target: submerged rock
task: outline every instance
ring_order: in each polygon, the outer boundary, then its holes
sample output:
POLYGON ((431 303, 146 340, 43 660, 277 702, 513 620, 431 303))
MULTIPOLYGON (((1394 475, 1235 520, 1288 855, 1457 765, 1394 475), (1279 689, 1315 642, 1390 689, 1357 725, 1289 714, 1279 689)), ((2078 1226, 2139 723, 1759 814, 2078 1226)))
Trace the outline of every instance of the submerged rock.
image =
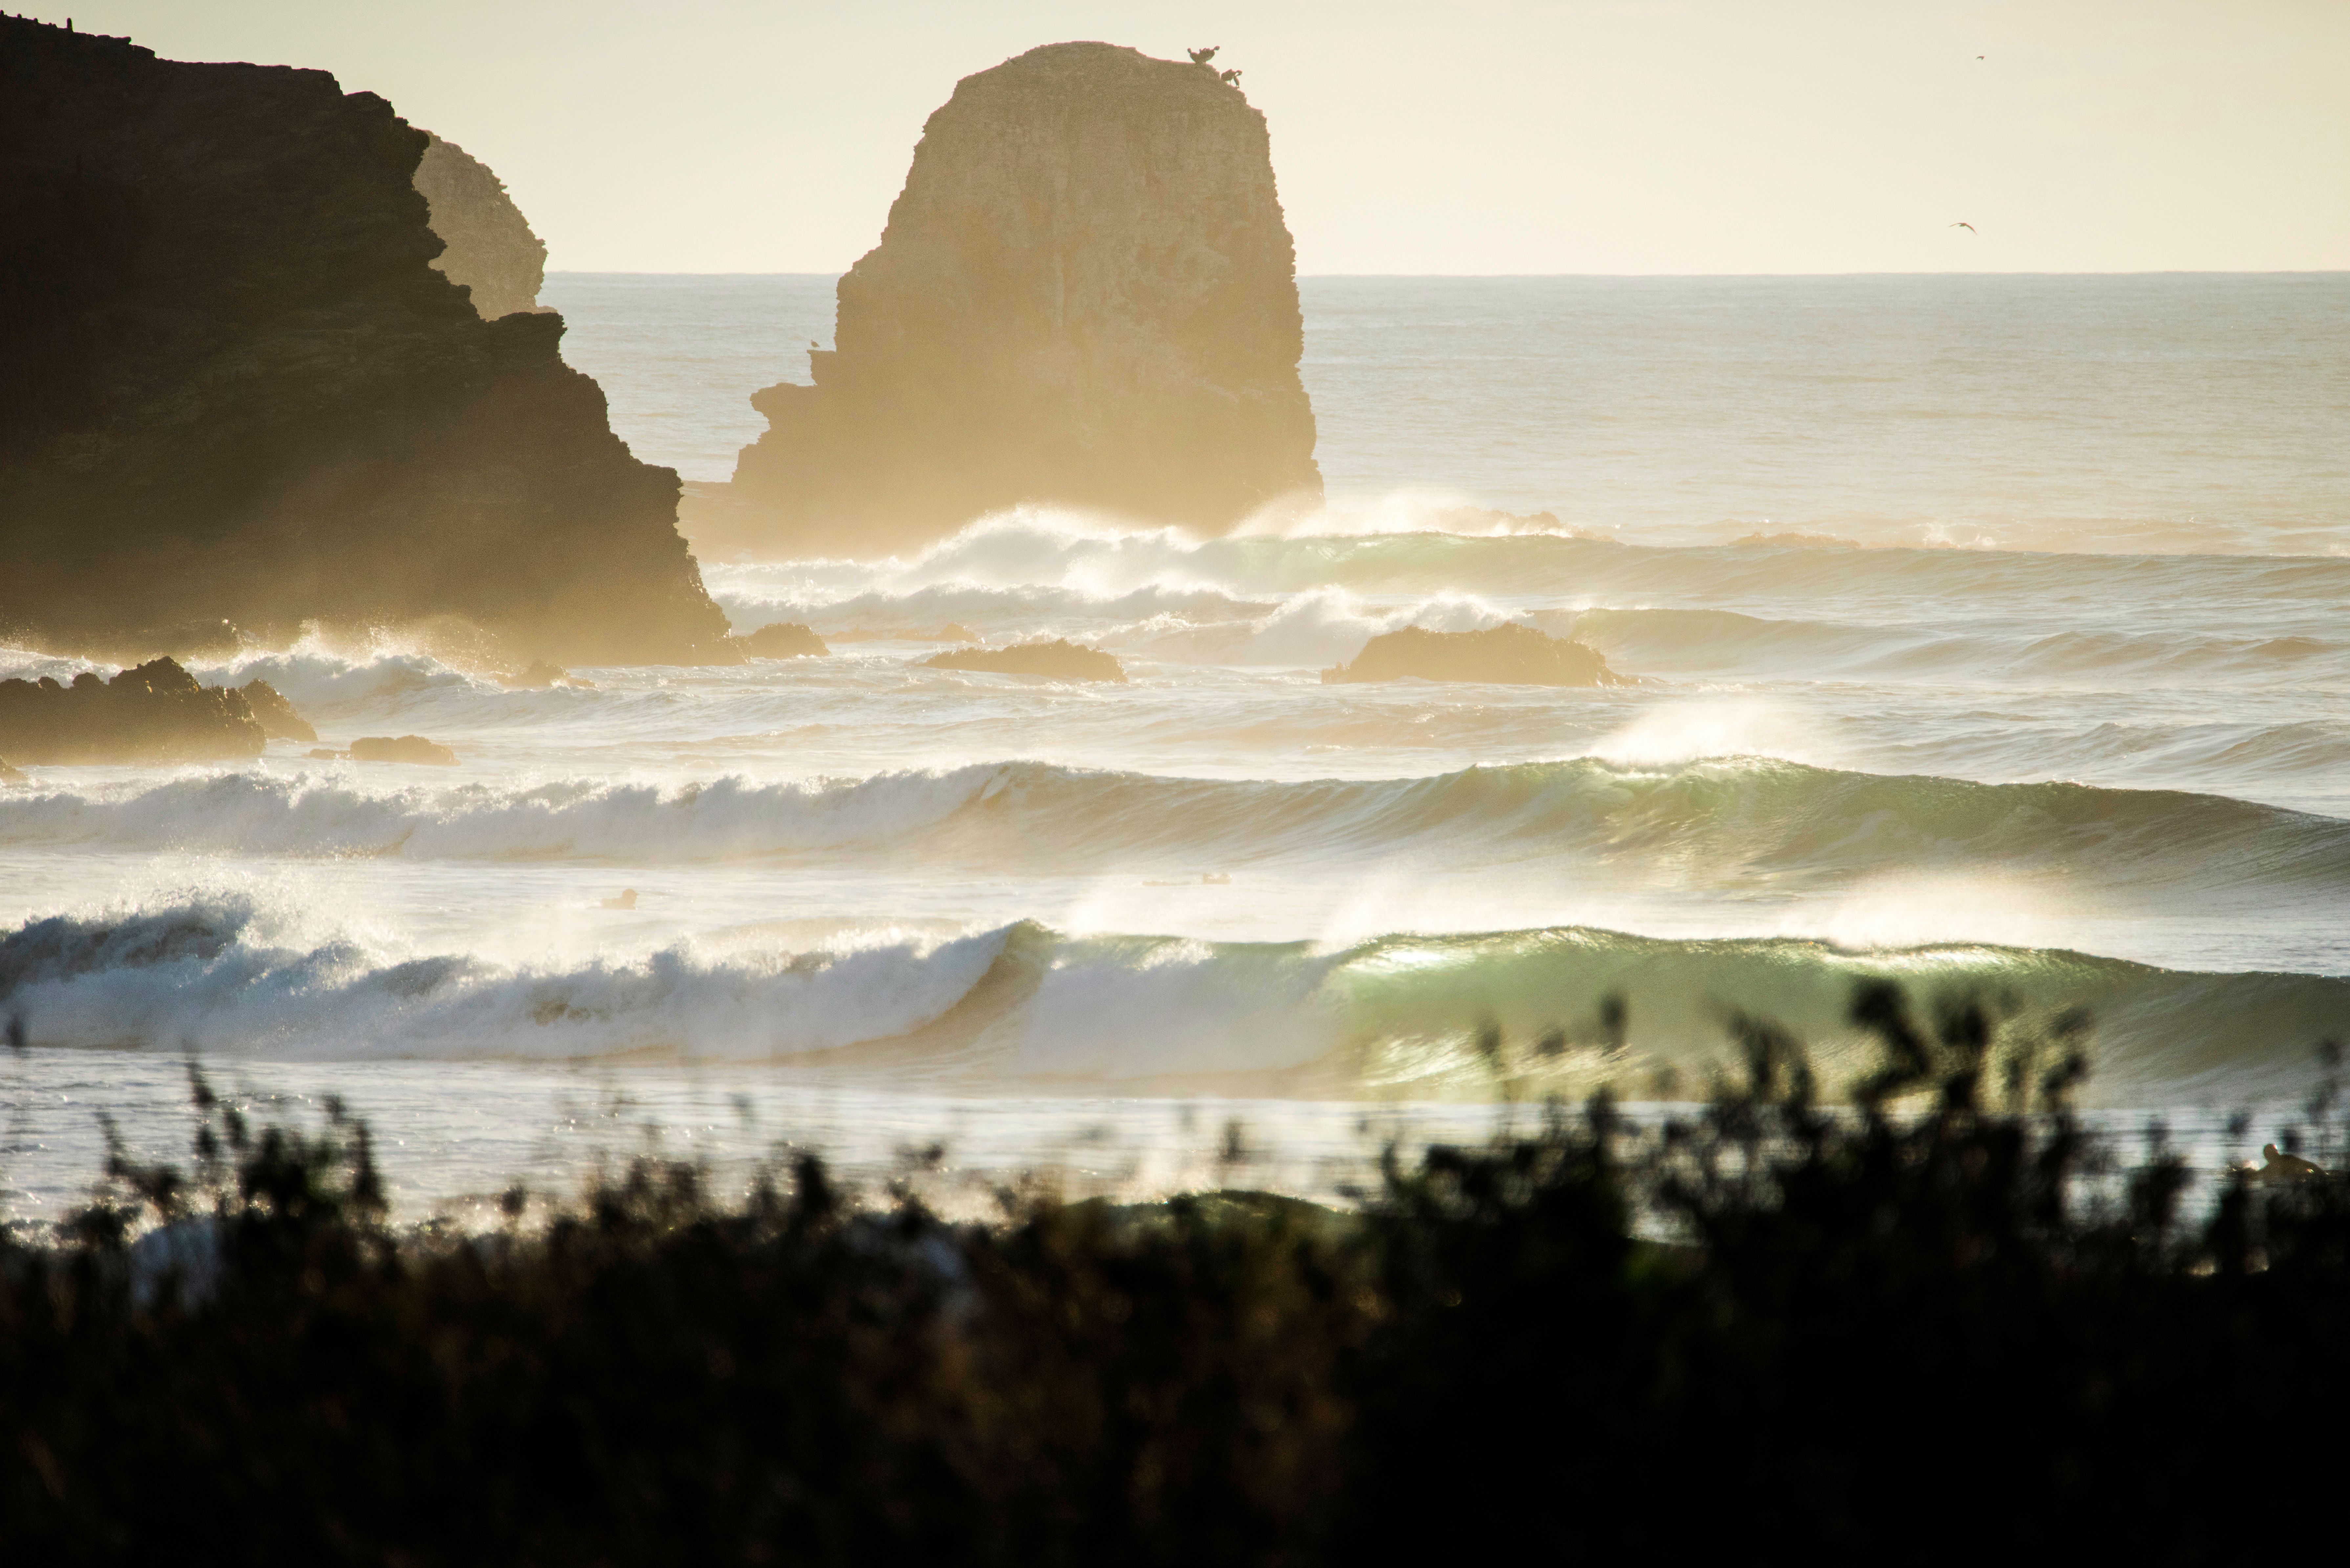
POLYGON ((743 654, 754 659, 777 659, 828 655, 829 649, 824 639, 806 625, 795 623, 773 623, 733 639, 743 654))
POLYGON ((938 538, 983 514, 1028 501, 1092 508, 1221 533, 1277 498, 1321 492, 1313 415, 1298 373, 1302 335, 1292 241, 1277 199, 1263 116, 1212 70, 1097 42, 1042 47, 963 80, 929 121, 881 240, 837 285, 837 348, 810 352, 812 385, 777 384, 751 400, 772 428, 741 455, 731 492, 709 514, 730 544, 873 555, 938 538))
POLYGON ((537 295, 543 284, 546 251, 495 173, 458 146, 427 131, 429 143, 412 178, 415 188, 427 199, 432 230, 446 243, 448 248, 430 264, 454 283, 467 287, 475 311, 484 320, 537 308, 537 295))
POLYGON ((265 681, 256 679, 238 690, 268 738, 316 742, 318 738, 315 728, 296 711, 289 701, 265 681))
POLYGON ((1528 626, 1512 623, 1481 630, 1445 633, 1411 627, 1373 638, 1352 663, 1322 670, 1324 683, 1377 682, 1415 678, 1431 680, 1561 686, 1615 686, 1633 683, 1609 670, 1601 655, 1585 644, 1548 636, 1528 626))
POLYGON ((0 753, 21 763, 57 764, 232 760, 261 755, 266 734, 243 692, 218 687, 205 688, 172 659, 165 658, 123 671, 108 680, 86 670, 68 686, 53 679, 0 680, 0 753))
POLYGON ((962 649, 935 655, 922 662, 928 668, 1045 677, 1061 680, 1125 683, 1128 678, 1114 655, 1060 639, 1038 640, 993 649, 962 649))
POLYGON ((0 15, 0 628, 69 647, 200 620, 287 633, 305 619, 381 627, 447 616, 486 628, 520 654, 585 662, 723 660, 725 624, 675 527, 676 474, 636 462, 608 427, 601 390, 561 360, 559 316, 519 313, 487 322, 432 263, 446 248, 412 180, 431 140, 372 93, 347 93, 324 71, 163 61, 129 43, 0 15))
POLYGON ((354 741, 347 755, 353 762, 455 766, 459 759, 453 750, 421 736, 411 734, 395 737, 369 737, 354 741))

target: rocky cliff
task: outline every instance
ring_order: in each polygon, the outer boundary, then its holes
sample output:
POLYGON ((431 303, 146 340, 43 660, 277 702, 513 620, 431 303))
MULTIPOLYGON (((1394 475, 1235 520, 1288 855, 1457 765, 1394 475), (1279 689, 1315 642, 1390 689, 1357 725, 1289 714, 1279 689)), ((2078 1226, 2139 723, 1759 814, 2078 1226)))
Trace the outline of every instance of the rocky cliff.
POLYGON ((675 527, 676 475, 636 462, 608 429, 601 390, 559 358, 560 317, 540 313, 485 321, 432 263, 443 250, 412 179, 430 140, 372 94, 346 94, 322 71, 161 61, 130 44, 0 16, 0 631, 72 646, 198 620, 289 630, 302 619, 383 624, 455 616, 561 661, 725 659, 724 624, 675 527))
POLYGON ((545 273, 546 249, 494 172, 460 147, 429 132, 429 142, 412 182, 427 201, 432 228, 448 248, 430 264, 453 282, 467 286, 476 313, 487 321, 514 312, 535 310, 545 273))
POLYGON ((881 240, 839 283, 835 349, 810 353, 813 386, 776 385, 752 399, 772 428, 741 456, 727 505, 745 520, 737 539, 786 548, 869 553, 920 544, 990 510, 1025 501, 1065 504, 1221 532, 1274 498, 1320 491, 1313 416, 1297 371, 1302 335, 1292 243, 1277 199, 1263 117, 1210 67, 1163 61, 1098 42, 1045 47, 965 79, 927 125, 881 240))

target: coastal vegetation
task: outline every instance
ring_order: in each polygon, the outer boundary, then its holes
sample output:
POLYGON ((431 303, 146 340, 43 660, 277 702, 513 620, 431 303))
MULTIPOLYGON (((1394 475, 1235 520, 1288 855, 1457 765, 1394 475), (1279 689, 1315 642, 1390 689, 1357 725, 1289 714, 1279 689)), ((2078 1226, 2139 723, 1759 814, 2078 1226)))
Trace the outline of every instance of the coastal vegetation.
MULTIPOLYGON (((1925 1023, 1898 989, 1876 981, 1853 1000, 1884 1061, 1844 1108, 1824 1108, 1804 1052, 1766 1021, 1734 1021, 1742 1064, 1685 1116, 1633 1121, 1603 1096, 1486 1145, 1389 1158, 1379 1183, 1346 1211, 1231 1188, 1131 1206, 1008 1186, 990 1223, 950 1223, 922 1200, 920 1154, 889 1190, 860 1199, 805 1156, 731 1196, 690 1165, 639 1160, 546 1210, 515 1189, 489 1230, 392 1224, 366 1127, 337 1107, 322 1130, 254 1126, 194 1076, 202 1128, 190 1170, 115 1157, 92 1202, 47 1236, 21 1233, 0 1251, 0 1507, 27 1554, 72 1563, 167 1550, 203 1521, 249 1556, 317 1562, 1329 1562, 1492 1554, 1537 1540, 1548 1555, 1609 1562, 1659 1548, 1857 1561, 1897 1536, 1930 1561, 2018 1544, 2195 1563, 2239 1552, 2246 1526, 2307 1523, 2333 1477, 2327 1436, 2349 1386, 2350 1189, 2323 1174, 2264 1182, 2242 1170, 2201 1194, 2159 1134, 2126 1160, 2069 1110, 2085 1066, 2065 1033, 2009 1044, 1973 1003, 1943 1002, 1925 1023)), ((2310 1102, 2305 1155, 2339 1163, 2332 1087, 2310 1102)))

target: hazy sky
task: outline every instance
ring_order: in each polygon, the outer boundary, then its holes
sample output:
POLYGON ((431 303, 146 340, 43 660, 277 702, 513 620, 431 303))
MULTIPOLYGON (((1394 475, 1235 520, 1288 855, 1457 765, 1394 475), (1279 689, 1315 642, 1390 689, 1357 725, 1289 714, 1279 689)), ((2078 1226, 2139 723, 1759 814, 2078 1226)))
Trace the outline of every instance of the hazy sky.
POLYGON ((1268 119, 1283 199, 1305 273, 1771 273, 2350 269, 2350 0, 1251 0, 1247 3, 1032 0, 40 0, 28 14, 132 37, 169 57, 303 64, 386 96, 411 119, 464 145, 502 174, 563 270, 837 272, 874 244, 924 119, 961 78, 1040 43, 1097 37, 1168 57, 1213 42, 1268 119))

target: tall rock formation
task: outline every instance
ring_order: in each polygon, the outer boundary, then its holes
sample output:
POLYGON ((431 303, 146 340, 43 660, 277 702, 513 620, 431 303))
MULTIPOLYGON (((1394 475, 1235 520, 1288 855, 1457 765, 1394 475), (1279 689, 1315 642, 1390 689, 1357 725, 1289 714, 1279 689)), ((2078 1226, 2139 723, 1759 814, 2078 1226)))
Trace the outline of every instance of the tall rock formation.
POLYGON ((460 147, 428 131, 429 142, 412 182, 428 202, 431 226, 448 248, 430 264, 455 283, 468 286, 475 311, 485 320, 536 308, 544 278, 546 251, 495 173, 460 147))
POLYGON ((547 313, 482 320, 463 292, 429 265, 443 249, 411 179, 430 140, 373 94, 347 94, 323 71, 166 61, 128 43, 0 16, 0 632, 88 644, 198 620, 286 630, 304 618, 376 624, 457 616, 558 662, 723 659, 725 626, 675 527, 676 474, 636 462, 608 428, 600 389, 560 359, 561 318, 547 313))
POLYGON ((738 539, 789 548, 874 552, 922 544, 990 510, 1025 501, 1060 503, 1222 532, 1270 500, 1320 490, 1312 413, 1297 371, 1303 339, 1292 242, 1278 202, 1263 117, 1210 67, 1159 60, 1106 43, 1066 43, 1039 48, 965 79, 927 124, 880 243, 839 281, 835 350, 810 353, 814 386, 777 385, 753 397, 772 428, 741 455, 729 500, 738 539))

